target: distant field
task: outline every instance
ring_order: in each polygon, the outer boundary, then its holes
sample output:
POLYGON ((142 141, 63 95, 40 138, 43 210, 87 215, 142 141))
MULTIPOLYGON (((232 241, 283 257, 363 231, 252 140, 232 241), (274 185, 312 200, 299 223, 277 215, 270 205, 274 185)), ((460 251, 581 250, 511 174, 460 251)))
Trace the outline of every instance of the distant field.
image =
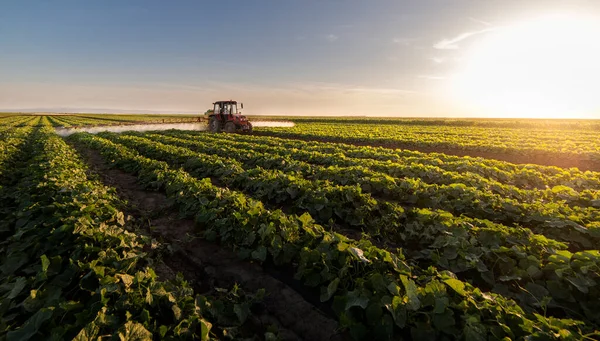
POLYGON ((7 116, 0 119, 0 316, 0 339, 20 340, 52 335, 58 339, 85 339, 112 334, 122 337, 181 339, 386 340, 599 339, 600 331, 600 172, 590 171, 600 163, 597 121, 465 120, 267 118, 274 120, 290 119, 297 124, 292 128, 259 128, 249 135, 180 130, 79 133, 61 138, 53 128, 196 121, 199 116, 67 115, 63 116, 7 116), (548 165, 582 166, 578 168, 562 168, 548 165))
POLYGON ((478 118, 413 118, 391 117, 329 117, 323 116, 319 117, 311 116, 255 116, 265 120, 269 118, 279 120, 283 119, 303 123, 333 123, 337 122, 352 123, 397 124, 405 125, 448 126, 482 127, 517 128, 525 129, 534 128, 538 129, 542 128, 555 129, 571 129, 600 130, 600 120, 555 119, 518 119, 478 118))
POLYGON ((490 158, 518 163, 531 163, 564 167, 578 167, 584 170, 600 170, 600 134, 596 121, 567 121, 560 124, 550 121, 537 122, 525 121, 519 124, 502 121, 434 121, 406 121, 400 120, 385 124, 378 121, 370 123, 349 123, 343 120, 338 121, 310 122, 296 121, 296 126, 292 128, 265 128, 258 130, 258 134, 290 138, 347 143, 353 144, 417 150, 425 152, 434 152, 490 158))

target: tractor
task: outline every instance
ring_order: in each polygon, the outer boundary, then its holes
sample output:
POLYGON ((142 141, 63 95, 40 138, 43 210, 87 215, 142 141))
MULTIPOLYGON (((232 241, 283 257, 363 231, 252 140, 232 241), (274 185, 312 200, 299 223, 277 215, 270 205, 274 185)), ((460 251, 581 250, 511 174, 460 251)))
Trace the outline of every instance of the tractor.
MULTIPOLYGON (((219 132, 223 131, 228 133, 241 132, 247 133, 252 132, 252 124, 247 120, 246 116, 240 114, 237 109, 237 102, 232 100, 227 101, 218 101, 213 103, 214 106, 212 110, 208 110, 205 114, 208 115, 208 123, 209 131, 214 132, 219 132)), ((240 103, 241 108, 243 109, 243 103, 240 103)))

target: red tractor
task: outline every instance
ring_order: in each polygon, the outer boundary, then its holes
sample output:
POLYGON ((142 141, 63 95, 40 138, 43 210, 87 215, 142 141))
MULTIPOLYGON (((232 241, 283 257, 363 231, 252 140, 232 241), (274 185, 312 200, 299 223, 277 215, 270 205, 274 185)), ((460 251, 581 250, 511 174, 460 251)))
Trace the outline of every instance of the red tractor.
MULTIPOLYGON (((227 101, 218 101, 213 103, 214 107, 212 110, 208 110, 205 114, 209 116, 208 121, 209 131, 216 132, 224 131, 228 133, 239 132, 245 132, 247 133, 252 132, 252 124, 247 120, 246 116, 240 114, 237 109, 237 102, 232 100, 227 101)), ((240 103, 242 110, 244 104, 240 103)))

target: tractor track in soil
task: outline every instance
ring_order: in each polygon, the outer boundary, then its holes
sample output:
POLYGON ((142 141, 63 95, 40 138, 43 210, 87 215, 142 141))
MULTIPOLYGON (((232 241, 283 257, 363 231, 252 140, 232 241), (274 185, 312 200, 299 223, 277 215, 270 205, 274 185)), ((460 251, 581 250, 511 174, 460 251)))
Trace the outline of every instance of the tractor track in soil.
POLYGON ((562 168, 570 168, 575 167, 582 171, 589 171, 600 172, 600 162, 570 157, 550 157, 546 155, 539 154, 527 155, 521 155, 514 153, 503 153, 488 151, 482 151, 441 146, 415 146, 408 143, 394 142, 383 142, 373 141, 369 142, 351 141, 341 141, 325 137, 291 135, 287 136, 258 131, 253 131, 252 135, 311 142, 319 142, 345 144, 350 145, 357 146, 380 147, 388 149, 400 149, 416 151, 424 153, 442 153, 448 155, 463 157, 467 156, 472 157, 478 157, 517 164, 534 164, 544 166, 554 166, 562 168))
POLYGON ((173 278, 177 272, 181 272, 197 293, 201 294, 215 287, 229 288, 236 284, 249 291, 265 289, 266 295, 263 301, 264 311, 258 314, 253 314, 250 323, 256 328, 264 330, 269 324, 278 327, 282 340, 346 340, 348 336, 337 331, 338 323, 318 309, 318 297, 314 299, 300 283, 294 283, 293 274, 288 271, 276 268, 271 263, 262 265, 239 259, 236 254, 214 243, 193 236, 196 226, 193 220, 180 218, 178 213, 164 193, 147 191, 137 183, 137 177, 121 170, 109 167, 97 151, 72 144, 89 166, 91 173, 98 176, 103 183, 116 189, 118 196, 128 202, 124 211, 138 220, 147 220, 147 232, 155 239, 164 241, 172 246, 174 253, 161 257, 164 264, 158 263, 155 269, 158 275, 166 279, 173 278))

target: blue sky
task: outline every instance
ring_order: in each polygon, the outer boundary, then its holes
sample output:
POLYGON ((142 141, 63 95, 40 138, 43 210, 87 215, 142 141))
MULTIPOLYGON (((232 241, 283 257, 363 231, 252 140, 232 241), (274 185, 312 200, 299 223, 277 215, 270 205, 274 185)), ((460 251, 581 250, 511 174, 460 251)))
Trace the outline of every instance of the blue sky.
POLYGON ((204 111, 212 101, 222 98, 233 98, 244 101, 249 114, 375 114, 413 116, 474 115, 463 108, 452 104, 442 94, 446 75, 454 69, 460 57, 457 44, 476 40, 478 34, 492 26, 551 9, 599 10, 593 1, 514 1, 438 0, 416 1, 385 0, 367 1, 232 1, 111 1, 20 1, 2 0, 0 17, 0 109, 51 108, 177 111, 204 111))

